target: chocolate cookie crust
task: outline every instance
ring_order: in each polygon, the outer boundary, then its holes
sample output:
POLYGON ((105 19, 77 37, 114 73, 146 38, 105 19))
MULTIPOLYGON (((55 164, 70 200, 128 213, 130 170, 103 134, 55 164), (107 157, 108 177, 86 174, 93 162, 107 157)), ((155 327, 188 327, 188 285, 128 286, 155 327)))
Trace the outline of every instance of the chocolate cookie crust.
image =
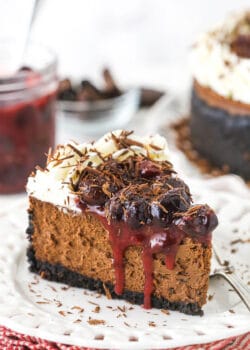
MULTIPOLYGON (((59 264, 52 264, 40 261, 36 259, 34 250, 30 246, 27 251, 27 255, 30 266, 30 271, 38 274, 48 280, 67 284, 73 287, 84 288, 92 291, 96 291, 102 294, 107 295, 113 299, 123 299, 134 304, 143 305, 144 297, 143 293, 126 290, 120 295, 117 295, 114 290, 114 285, 109 282, 105 283, 98 279, 94 279, 72 271, 59 264)), ((196 303, 172 302, 164 298, 152 296, 151 300, 152 306, 159 309, 165 309, 177 311, 190 315, 197 315, 202 316, 203 312, 200 306, 196 303)))

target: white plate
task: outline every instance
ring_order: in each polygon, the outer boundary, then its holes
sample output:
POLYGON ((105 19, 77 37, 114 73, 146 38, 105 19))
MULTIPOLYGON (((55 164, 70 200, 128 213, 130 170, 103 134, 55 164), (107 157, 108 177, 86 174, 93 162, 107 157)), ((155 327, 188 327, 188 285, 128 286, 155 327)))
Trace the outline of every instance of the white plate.
MULTIPOLYGON (((1 214, 0 245, 0 323, 17 331, 63 343, 96 348, 137 349, 166 348, 197 343, 203 343, 245 333, 250 330, 250 315, 238 296, 227 283, 220 279, 215 278, 210 282, 209 294, 212 298, 204 308, 204 317, 190 316, 176 312, 170 311, 169 315, 164 314, 161 310, 153 309, 149 311, 122 301, 108 300, 104 297, 81 289, 73 288, 67 288, 63 285, 46 281, 28 271, 28 267, 25 256, 27 244, 24 233, 27 222, 25 209, 27 201, 18 199, 16 207, 12 205, 10 212, 5 207, 1 214), (100 324, 93 324, 95 320, 99 320, 100 324), (97 304, 100 308, 98 312, 97 304)), ((226 259, 231 261, 236 267, 239 274, 247 284, 249 280, 249 243, 229 243, 239 239, 246 240, 250 238, 250 197, 249 190, 239 178, 234 176, 225 176, 214 179, 206 180, 188 176, 186 181, 190 186, 196 201, 209 203, 218 213, 220 224, 214 235, 226 259), (232 249, 236 249, 237 253, 231 253, 232 249)), ((182 164, 182 156, 175 152, 174 160, 178 167, 182 164)))
MULTIPOLYGON (((157 309, 147 310, 123 301, 111 300, 92 292, 46 281, 28 271, 28 266, 25 256, 27 244, 24 233, 27 223, 26 206, 26 200, 18 198, 15 205, 14 198, 5 205, 6 197, 0 197, 0 217, 1 221, 0 240, 0 323, 14 330, 53 341, 74 345, 97 348, 122 349, 162 349, 198 343, 205 343, 241 334, 250 331, 250 315, 246 308, 237 295, 225 281, 217 278, 211 279, 208 293, 210 297, 204 309, 204 317, 190 316, 176 312, 170 311, 168 315, 157 309)), ((172 161, 180 174, 191 188, 195 202, 207 203, 215 209, 218 215, 220 224, 214 234, 214 238, 221 251, 224 259, 229 260, 236 268, 240 277, 248 284, 250 280, 249 255, 250 225, 250 191, 239 177, 230 175, 212 179, 206 179, 190 164, 182 153, 177 151, 172 142, 172 161)), ((164 99, 153 109, 155 116, 148 118, 147 129, 154 133, 156 125, 152 120, 163 120, 166 113, 165 106, 170 110, 171 99, 164 99)), ((171 113, 176 119, 177 113, 171 113)), ((173 108, 177 107, 173 100, 173 108)), ((172 135, 168 137, 173 140, 172 135)))

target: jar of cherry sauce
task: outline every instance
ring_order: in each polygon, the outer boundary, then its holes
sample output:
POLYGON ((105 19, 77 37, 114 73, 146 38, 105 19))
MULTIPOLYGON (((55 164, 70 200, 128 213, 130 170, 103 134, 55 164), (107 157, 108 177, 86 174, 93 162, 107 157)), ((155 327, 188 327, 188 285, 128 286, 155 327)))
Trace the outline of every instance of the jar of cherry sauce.
POLYGON ((27 50, 24 61, 24 66, 16 73, 9 77, 0 78, 0 194, 15 193, 24 191, 27 178, 36 165, 44 167, 46 158, 45 155, 50 147, 54 147, 55 137, 55 120, 56 98, 57 87, 58 83, 56 71, 57 67, 57 61, 53 53, 42 47, 34 45, 27 50))

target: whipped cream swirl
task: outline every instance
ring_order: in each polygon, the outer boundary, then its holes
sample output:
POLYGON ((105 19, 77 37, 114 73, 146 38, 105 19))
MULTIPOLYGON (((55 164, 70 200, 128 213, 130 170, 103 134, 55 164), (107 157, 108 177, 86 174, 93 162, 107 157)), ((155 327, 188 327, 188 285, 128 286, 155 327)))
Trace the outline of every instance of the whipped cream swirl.
POLYGON ((193 73, 195 79, 202 85, 210 88, 223 97, 244 103, 250 104, 250 58, 239 57, 236 53, 232 51, 231 46, 232 41, 236 35, 245 35, 250 36, 250 12, 246 12, 235 15, 230 15, 225 21, 218 25, 213 30, 201 35, 193 47, 191 55, 191 66, 193 73))
POLYGON ((167 141, 162 137, 158 135, 141 137, 121 130, 116 130, 105 135, 94 143, 86 143, 78 144, 72 141, 67 144, 58 146, 53 154, 49 152, 47 161, 47 165, 45 169, 38 168, 28 179, 28 182, 26 187, 28 195, 43 201, 78 212, 80 212, 76 202, 77 195, 74 191, 74 186, 78 181, 81 173, 86 166, 97 167, 106 159, 104 158, 110 156, 118 161, 122 161, 127 158, 135 154, 147 156, 150 160, 159 161, 169 160, 169 153, 167 141), (130 145, 123 148, 120 147, 120 140, 125 138, 130 141, 130 145))

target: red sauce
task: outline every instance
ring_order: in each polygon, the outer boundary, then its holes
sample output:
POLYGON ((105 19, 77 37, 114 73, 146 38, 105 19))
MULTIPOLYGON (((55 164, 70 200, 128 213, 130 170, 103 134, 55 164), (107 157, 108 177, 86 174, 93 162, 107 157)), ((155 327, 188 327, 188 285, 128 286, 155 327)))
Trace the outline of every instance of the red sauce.
POLYGON ((12 103, 0 104, 0 193, 13 193, 23 191, 28 176, 36 165, 44 166, 46 160, 45 155, 49 148, 54 146, 55 128, 55 92, 44 94, 43 96, 31 98, 31 100, 17 103, 12 103))
MULTIPOLYGON (((154 255, 158 253, 165 253, 165 261, 167 269, 174 269, 176 255, 180 244, 186 236, 190 236, 195 240, 205 244, 210 244, 211 238, 211 231, 201 227, 198 233, 193 231, 190 225, 194 218, 184 216, 172 223, 167 227, 161 227, 157 224, 145 225, 136 230, 130 228, 126 222, 122 221, 112 220, 110 223, 101 209, 94 206, 87 206, 79 204, 82 210, 94 213, 103 224, 109 233, 109 237, 113 252, 115 276, 115 293, 119 295, 123 293, 125 283, 124 264, 124 254, 127 248, 131 246, 142 246, 142 258, 145 278, 144 295, 144 307, 148 310, 151 306, 151 295, 153 292, 153 263, 154 255)), ((207 214, 207 220, 213 220, 213 211, 208 209, 207 214)))

